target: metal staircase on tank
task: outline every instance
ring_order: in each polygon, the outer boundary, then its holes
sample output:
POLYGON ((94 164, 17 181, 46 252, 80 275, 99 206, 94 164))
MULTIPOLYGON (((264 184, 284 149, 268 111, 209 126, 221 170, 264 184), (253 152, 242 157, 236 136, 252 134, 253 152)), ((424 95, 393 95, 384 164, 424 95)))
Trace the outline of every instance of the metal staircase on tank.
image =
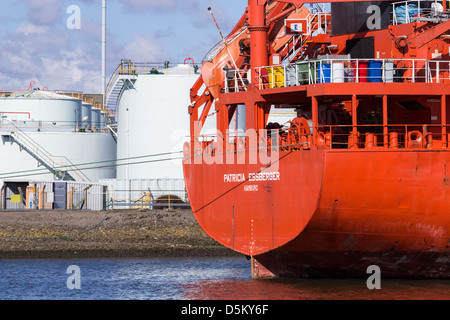
POLYGON ((124 87, 128 81, 134 82, 138 78, 138 73, 135 68, 134 64, 130 61, 123 60, 116 69, 109 81, 105 94, 105 105, 106 109, 116 111, 117 109, 117 104, 124 87))
POLYGON ((1 133, 2 136, 9 137, 15 141, 21 148, 27 152, 51 172, 52 172, 56 180, 75 181, 75 175, 79 177, 82 181, 87 182, 91 180, 71 162, 64 156, 57 157, 52 155, 18 127, 14 122, 8 122, 12 127, 13 130, 1 133))
POLYGON ((117 135, 118 137, 117 130, 117 124, 110 124, 105 127, 110 131, 110 132, 115 142, 117 143, 117 135))

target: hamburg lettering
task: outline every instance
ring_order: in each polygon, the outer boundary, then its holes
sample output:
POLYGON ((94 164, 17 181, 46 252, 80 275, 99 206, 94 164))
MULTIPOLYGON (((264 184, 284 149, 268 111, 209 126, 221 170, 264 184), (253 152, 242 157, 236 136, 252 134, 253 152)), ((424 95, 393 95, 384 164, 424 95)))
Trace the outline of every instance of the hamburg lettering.
POLYGON ((259 185, 245 185, 244 188, 244 192, 257 192, 259 191, 258 186, 259 185))

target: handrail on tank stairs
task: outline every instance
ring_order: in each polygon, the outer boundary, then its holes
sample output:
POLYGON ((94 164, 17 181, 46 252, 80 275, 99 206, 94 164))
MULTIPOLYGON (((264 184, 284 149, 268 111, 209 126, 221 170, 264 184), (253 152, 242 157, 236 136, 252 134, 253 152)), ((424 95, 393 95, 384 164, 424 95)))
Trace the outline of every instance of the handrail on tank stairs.
POLYGON ((80 179, 85 182, 90 181, 90 179, 79 169, 65 156, 59 156, 57 157, 52 155, 44 148, 23 131, 12 121, 7 122, 13 126, 14 130, 11 134, 18 144, 22 143, 22 146, 30 152, 32 156, 36 158, 44 164, 56 177, 61 177, 57 175, 62 173, 67 175, 74 180, 71 174, 67 173, 70 171, 75 172, 80 179), (53 159, 60 158, 61 160, 60 162, 53 159), (61 167, 56 167, 59 163, 61 167), (62 170, 64 167, 66 171, 62 170))

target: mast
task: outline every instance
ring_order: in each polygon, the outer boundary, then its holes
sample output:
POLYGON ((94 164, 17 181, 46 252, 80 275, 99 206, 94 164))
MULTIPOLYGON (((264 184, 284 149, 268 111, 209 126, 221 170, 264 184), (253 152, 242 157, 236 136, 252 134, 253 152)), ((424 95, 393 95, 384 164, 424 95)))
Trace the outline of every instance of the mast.
POLYGON ((249 0, 249 26, 251 46, 251 60, 252 80, 254 80, 256 75, 256 68, 262 67, 268 65, 268 34, 267 36, 268 28, 266 25, 266 20, 265 5, 258 4, 258 0, 249 0))
POLYGON ((102 0, 102 83, 103 103, 104 108, 106 105, 105 97, 106 85, 106 0, 102 0))
MULTIPOLYGON (((250 51, 251 81, 254 85, 250 87, 253 90, 258 81, 260 68, 268 65, 268 29, 266 22, 265 1, 248 0, 249 19, 250 43, 251 47, 250 51)), ((246 106, 246 115, 247 129, 254 129, 256 130, 263 129, 265 125, 265 115, 264 106, 250 101, 246 106)))

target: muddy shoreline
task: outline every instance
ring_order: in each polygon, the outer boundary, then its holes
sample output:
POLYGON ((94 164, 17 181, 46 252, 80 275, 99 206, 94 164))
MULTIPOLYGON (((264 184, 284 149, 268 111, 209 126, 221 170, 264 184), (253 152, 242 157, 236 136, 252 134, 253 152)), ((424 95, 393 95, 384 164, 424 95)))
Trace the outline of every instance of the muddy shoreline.
POLYGON ((224 247, 213 240, 200 228, 191 210, 179 209, 173 210, 161 209, 144 211, 134 210, 88 211, 34 211, 12 212, 6 211, 0 212, 0 259, 95 259, 118 258, 208 257, 238 256, 240 255, 224 247))

